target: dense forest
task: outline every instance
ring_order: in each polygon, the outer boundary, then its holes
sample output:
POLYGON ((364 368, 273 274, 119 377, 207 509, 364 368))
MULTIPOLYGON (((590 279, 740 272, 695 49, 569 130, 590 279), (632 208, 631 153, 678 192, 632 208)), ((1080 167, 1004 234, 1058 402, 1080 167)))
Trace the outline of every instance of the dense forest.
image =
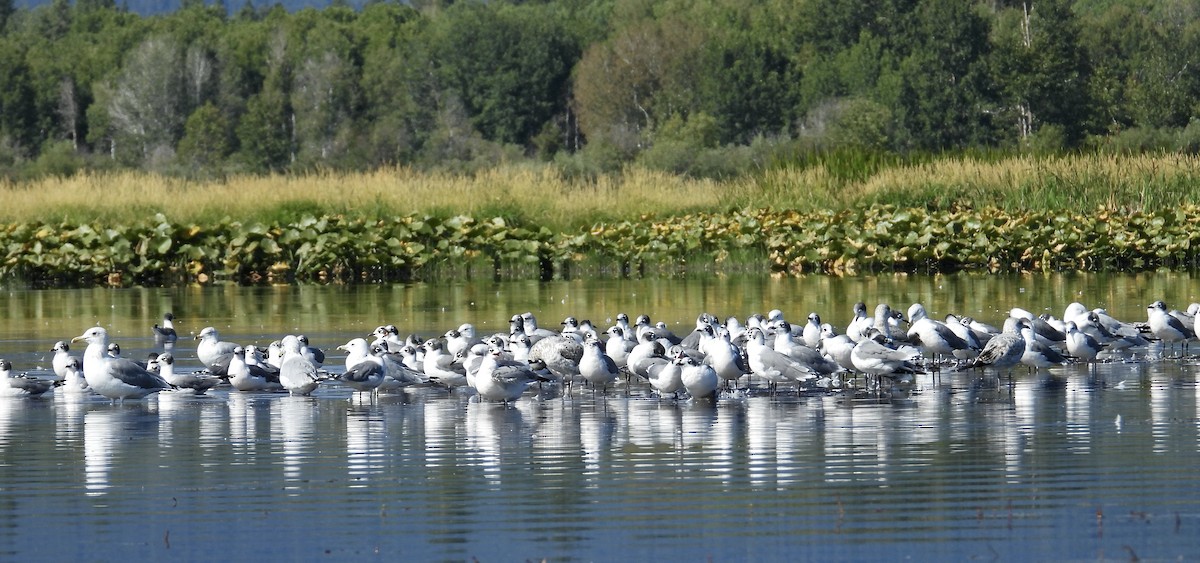
POLYGON ((521 160, 552 162, 571 174, 599 173, 632 164, 697 176, 724 176, 835 149, 894 155, 1083 150, 1120 151, 1200 150, 1200 0, 700 0, 596 0, 368 3, 357 9, 346 3, 294 11, 247 2, 235 9, 188 0, 172 13, 142 17, 113 0, 58 0, 30 9, 0 0, 0 176, 18 179, 90 169, 130 168, 187 176, 372 169, 389 165, 463 172, 521 160))

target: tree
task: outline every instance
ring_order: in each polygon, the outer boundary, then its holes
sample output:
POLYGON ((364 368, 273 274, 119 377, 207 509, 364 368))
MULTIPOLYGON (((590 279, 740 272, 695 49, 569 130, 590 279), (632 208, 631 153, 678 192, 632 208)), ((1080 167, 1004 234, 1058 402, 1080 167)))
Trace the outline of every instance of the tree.
POLYGON ((1082 140, 1089 122, 1089 85, 1090 69, 1084 52, 1080 46, 1078 26, 1067 0, 1039 0, 1022 2, 1019 9, 1007 10, 1003 15, 994 49, 993 66, 997 71, 996 79, 1003 99, 1000 109, 1021 140, 1025 140, 1043 125, 1050 124, 1059 127, 1067 145, 1075 145, 1082 140))
POLYGON ((34 103, 28 68, 24 61, 24 50, 8 38, 0 37, 0 137, 8 142, 27 149, 36 137, 36 133, 31 127, 34 121, 34 103))
POLYGON ((316 162, 327 162, 340 153, 344 146, 339 146, 339 137, 349 120, 353 94, 353 82, 349 76, 348 63, 335 53, 328 51, 317 57, 306 59, 297 70, 292 91, 292 104, 295 114, 295 133, 299 146, 300 154, 307 159, 316 162))
POLYGON ((377 165, 413 161, 434 126, 438 92, 441 88, 429 48, 431 42, 429 21, 417 11, 400 5, 379 3, 366 6, 356 24, 364 40, 361 86, 364 103, 363 121, 367 128, 369 160, 377 165))
POLYGON ((108 109, 115 135, 128 140, 139 150, 144 160, 160 149, 174 147, 182 126, 183 95, 180 48, 171 38, 155 37, 146 40, 133 51, 115 82, 108 109))
POLYGON ((220 163, 229 152, 228 124, 220 110, 210 102, 200 107, 189 116, 184 128, 185 132, 178 146, 178 157, 196 170, 208 169, 220 163))
POLYGON ((992 107, 986 64, 989 51, 987 22, 977 14, 972 6, 959 0, 925 0, 915 14, 916 27, 910 54, 901 64, 902 90, 898 101, 900 126, 905 129, 912 144, 923 149, 937 150, 987 144, 990 138, 988 113, 992 107))
POLYGON ((618 142, 618 148, 626 151, 639 148, 647 142, 659 121, 676 114, 684 115, 697 108, 691 105, 698 91, 696 65, 706 37, 703 31, 684 20, 659 21, 645 20, 618 30, 608 41, 588 47, 576 69, 574 90, 580 127, 590 141, 618 142))
POLYGON ((511 6, 502 3, 486 4, 470 2, 454 5, 440 17, 434 52, 447 86, 458 94, 474 126, 489 140, 525 145, 540 132, 546 122, 566 109, 565 91, 572 67, 579 56, 579 49, 565 26, 549 7, 533 5, 511 6))
POLYGON ((756 136, 785 131, 792 120, 792 112, 795 106, 789 86, 793 75, 790 64, 784 54, 757 37, 738 34, 706 44, 704 58, 705 62, 700 93, 701 104, 708 114, 715 117, 721 143, 747 143, 756 136))

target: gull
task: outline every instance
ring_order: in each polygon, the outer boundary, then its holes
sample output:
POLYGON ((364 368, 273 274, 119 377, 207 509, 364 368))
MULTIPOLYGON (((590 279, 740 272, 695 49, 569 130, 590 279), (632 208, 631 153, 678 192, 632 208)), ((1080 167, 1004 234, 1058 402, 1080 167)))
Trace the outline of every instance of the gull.
POLYGON ((1022 308, 1012 308, 1009 314, 1010 318, 1021 319, 1027 321, 1033 331, 1039 339, 1046 341, 1058 343, 1065 341, 1065 335, 1061 330, 1057 329, 1045 320, 1022 308))
POLYGON ((72 356, 68 359, 63 368, 61 392, 71 394, 91 393, 84 377, 82 371, 82 363, 80 359, 72 356))
MULTIPOLYGON (((461 353, 469 349, 474 345, 481 341, 473 336, 467 337, 460 329, 452 329, 444 333, 443 337, 447 353, 453 356, 457 356, 461 353)), ((470 332, 474 332, 473 326, 470 332)), ((462 325, 466 327, 472 325, 462 325)))
MULTIPOLYGON (((463 366, 466 373, 466 386, 475 388, 475 383, 474 379, 485 355, 490 353, 490 345, 479 343, 466 350, 461 351, 454 356, 454 362, 463 366)), ((507 361, 502 357, 506 354, 501 347, 496 348, 501 350, 500 355, 500 361, 507 361)))
POLYGON ((910 340, 914 340, 920 343, 923 348, 934 356, 935 362, 941 355, 949 355, 959 359, 965 359, 978 355, 978 349, 972 350, 970 344, 944 323, 929 318, 923 305, 915 302, 909 309, 910 327, 907 333, 910 340))
POLYGON ((177 340, 178 336, 174 327, 173 322, 174 318, 172 312, 168 312, 163 315, 163 319, 161 327, 157 324, 153 325, 152 330, 155 341, 159 343, 173 343, 177 340))
POLYGON ((625 338, 624 330, 619 326, 614 325, 605 331, 609 336, 605 345, 605 353, 617 364, 618 368, 628 369, 628 357, 630 353, 636 345, 636 342, 625 338))
POLYGON ((380 325, 371 334, 375 339, 371 344, 374 346, 385 346, 388 351, 393 352, 399 351, 405 344, 404 340, 400 338, 397 328, 393 325, 380 325))
MULTIPOLYGON (((981 340, 975 332, 971 330, 968 326, 962 323, 959 317, 953 314, 948 314, 943 324, 946 326, 957 336, 967 343, 970 353, 967 358, 974 358, 982 348, 986 339, 981 340)), ((990 339, 990 334, 987 338, 990 339)))
POLYGON ((493 346, 484 357, 475 378, 477 392, 481 398, 496 401, 509 402, 518 399, 531 384, 549 380, 526 366, 514 363, 506 364, 501 364, 499 357, 501 351, 493 346))
POLYGON ((707 313, 702 313, 697 317, 696 324, 696 330, 694 330, 682 338, 680 345, 693 350, 699 349, 703 336, 701 329, 705 326, 711 326, 715 328, 718 326, 715 316, 707 313))
POLYGON ((631 374, 647 379, 651 377, 651 371, 670 361, 665 356, 666 350, 662 343, 651 333, 643 334, 642 341, 628 354, 628 369, 631 374))
POLYGON ((387 375, 387 371, 383 359, 373 354, 370 346, 365 338, 355 338, 342 345, 338 346, 337 349, 346 351, 345 372, 335 377, 358 392, 373 392, 383 383, 387 375))
POLYGON ((424 342, 425 353, 423 361, 423 373, 433 382, 449 388, 460 387, 467 384, 466 371, 463 365, 454 362, 454 357, 446 351, 443 340, 432 338, 424 342))
POLYGON ((818 348, 824 355, 832 359, 845 370, 851 371, 855 370, 852 359, 852 354, 853 348, 856 342, 846 335, 838 335, 830 323, 823 323, 822 328, 822 340, 818 348))
POLYGON ((164 379, 129 360, 121 358, 112 358, 107 356, 108 336, 106 329, 98 326, 89 329, 71 341, 83 340, 89 342, 83 357, 83 369, 85 378, 90 388, 111 400, 138 399, 172 387, 164 379))
POLYGON ((284 354, 281 341, 277 340, 271 342, 268 346, 266 363, 278 370, 281 366, 284 354))
POLYGON ((730 381, 736 387, 738 380, 751 371, 744 357, 739 349, 731 343, 729 333, 725 331, 717 331, 712 325, 706 325, 696 330, 703 336, 700 345, 700 349, 705 355, 705 363, 711 365, 717 374, 728 385, 730 381))
POLYGON ((656 338, 664 340, 670 344, 664 344, 664 348, 666 346, 680 344, 681 339, 669 330, 663 322, 652 324, 649 316, 644 314, 637 317, 635 325, 635 329, 639 338, 645 333, 650 332, 654 334, 656 338))
POLYGON ((802 333, 802 338, 805 344, 811 348, 816 349, 821 341, 821 317, 815 312, 811 312, 807 318, 807 322, 803 328, 802 333))
POLYGON ((1085 317, 1089 311, 1084 305, 1078 302, 1071 302, 1064 310, 1062 319, 1065 325, 1066 322, 1076 322, 1077 324, 1081 321, 1081 317, 1085 317))
POLYGON ((911 361, 920 355, 920 349, 906 346, 897 349, 886 346, 881 342, 886 340, 885 336, 877 331, 869 331, 862 340, 855 344, 851 352, 851 360, 856 370, 869 375, 884 376, 891 376, 898 373, 903 374, 919 373, 919 369, 911 361))
POLYGON ((233 351, 229 367, 230 385, 238 391, 276 391, 284 389, 277 379, 271 380, 266 375, 254 373, 246 362, 246 350, 238 345, 233 351))
POLYGON ((754 327, 747 330, 747 363, 752 374, 762 377, 768 381, 769 386, 773 389, 780 383, 789 381, 804 382, 813 380, 817 377, 811 370, 787 356, 781 354, 765 344, 765 336, 761 328, 754 327))
POLYGON ((969 316, 964 316, 959 319, 962 325, 966 326, 976 337, 983 346, 995 336, 1002 333, 1000 329, 989 324, 981 322, 969 316))
POLYGON ((64 341, 57 341, 50 351, 55 353, 52 359, 52 366, 57 380, 61 381, 65 379, 68 373, 68 365, 73 359, 78 363, 78 358, 70 354, 70 345, 64 341))
POLYGON ((532 312, 525 312, 519 316, 519 325, 525 334, 530 337, 531 342, 535 344, 542 339, 551 336, 559 336, 559 334, 544 328, 539 328, 535 317, 532 312))
POLYGON ((787 322, 781 310, 777 309, 772 309, 767 316, 767 322, 776 326, 780 326, 782 323, 786 323, 793 336, 803 338, 803 327, 794 326, 787 322))
POLYGON ((213 375, 227 375, 229 362, 236 344, 231 342, 221 341, 217 330, 210 326, 201 330, 200 334, 195 337, 199 342, 197 346, 197 357, 213 375))
POLYGON ((176 374, 174 368, 175 359, 171 353, 165 352, 158 355, 155 359, 159 369, 159 374, 165 381, 179 390, 190 392, 197 395, 203 394, 209 389, 220 383, 220 378, 211 375, 197 374, 176 374))
MULTIPOLYGON (((671 393, 673 398, 677 398, 678 391, 684 388, 682 378, 682 365, 658 355, 646 361, 646 373, 645 377, 653 389, 657 392, 660 397, 667 393, 671 393)), ((660 350, 662 345, 655 340, 651 340, 653 346, 660 350)), ((676 359, 688 357, 684 354, 680 354, 676 359)))
POLYGON ((604 344, 596 337, 588 336, 583 346, 583 354, 578 366, 581 376, 594 387, 600 387, 602 392, 606 390, 607 386, 615 382, 619 375, 619 369, 616 363, 604 350, 604 344))
POLYGON ((1020 320, 1018 328, 1025 342, 1025 347, 1020 362, 1028 367, 1036 369, 1059 365, 1063 365, 1068 360, 1056 349, 1040 341, 1035 337, 1033 328, 1026 320, 1020 320))
POLYGON ((798 362, 816 374, 827 375, 839 370, 840 366, 834 361, 824 357, 820 352, 804 344, 795 342, 793 338, 794 333, 790 324, 785 321, 779 321, 775 323, 778 330, 774 336, 773 348, 779 352, 798 362))
POLYGON ((310 345, 308 337, 302 334, 296 337, 300 344, 300 351, 303 356, 318 368, 322 366, 325 360, 325 353, 320 349, 310 345))
MULTIPOLYGON (((1001 333, 993 337, 984 347, 980 354, 963 368, 991 367, 1002 369, 1010 368, 1020 363, 1025 350, 1026 341, 1019 331, 1019 327, 1014 326, 1014 330, 1001 333)), ((1017 325, 1024 321, 1018 321, 1017 325)))
POLYGON ((54 387, 55 381, 40 379, 25 375, 15 375, 11 374, 12 364, 8 359, 0 359, 0 378, 4 383, 0 388, 0 397, 28 397, 32 398, 41 397, 54 387))
POLYGON ((1092 336, 1103 344, 1107 344, 1109 350, 1123 350, 1129 348, 1145 346, 1149 344, 1149 340, 1144 337, 1136 327, 1116 320, 1110 316, 1102 309, 1094 309, 1086 314, 1086 321, 1076 321, 1079 329, 1083 332, 1092 336))
POLYGON ((868 316, 866 304, 862 302, 858 302, 854 305, 852 318, 847 324, 845 334, 852 340, 856 342, 862 339, 866 329, 870 327, 872 322, 871 318, 868 316))
POLYGON ((392 390, 419 385, 424 385, 429 382, 422 373, 409 367, 405 362, 405 358, 402 354, 389 352, 383 345, 372 345, 371 353, 379 357, 383 363, 385 371, 385 378, 378 389, 383 390, 392 390))
POLYGON ((279 369, 277 366, 264 362, 256 346, 251 344, 244 347, 244 362, 249 369, 250 373, 256 375, 278 382, 279 369))
POLYGON ((615 326, 620 327, 626 339, 636 343, 636 334, 634 330, 631 326, 629 316, 623 312, 619 312, 615 318, 615 326))
POLYGON ((569 382, 571 378, 580 375, 579 363, 583 355, 583 345, 571 338, 556 334, 541 339, 533 343, 529 352, 529 359, 531 363, 539 361, 544 362, 548 370, 561 380, 569 382))
POLYGON ((304 355, 301 340, 295 335, 286 335, 281 342, 283 356, 280 368, 280 383, 288 390, 291 395, 309 395, 319 386, 320 380, 316 365, 304 355))
POLYGON ((1195 333, 1181 321, 1169 313, 1164 302, 1159 300, 1154 302, 1147 307, 1148 323, 1151 333, 1166 345, 1179 342, 1186 351, 1186 341, 1195 337, 1195 333))
POLYGON ((1106 346, 1091 336, 1079 330, 1077 324, 1073 321, 1068 321, 1064 324, 1066 331, 1066 348, 1069 354, 1084 362, 1091 363, 1096 359, 1098 355, 1106 346))
POLYGON ((508 340, 510 353, 514 361, 522 361, 528 363, 529 359, 529 354, 532 344, 530 338, 523 333, 516 333, 510 335, 508 340))
POLYGON ((694 400, 716 401, 717 391, 720 385, 720 379, 716 371, 709 365, 698 363, 691 357, 681 354, 672 362, 680 367, 681 371, 680 378, 684 387, 694 400))

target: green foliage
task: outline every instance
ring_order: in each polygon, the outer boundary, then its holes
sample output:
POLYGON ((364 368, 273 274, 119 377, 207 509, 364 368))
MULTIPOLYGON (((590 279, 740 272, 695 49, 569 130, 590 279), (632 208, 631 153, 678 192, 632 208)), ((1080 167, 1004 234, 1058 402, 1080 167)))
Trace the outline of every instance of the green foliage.
POLYGON ((1077 214, 1054 212, 1009 213, 993 208, 931 211, 883 205, 829 212, 760 211, 689 215, 595 224, 583 233, 557 233, 523 224, 518 217, 488 217, 410 215, 384 219, 355 219, 307 214, 298 206, 294 217, 265 223, 223 220, 200 225, 171 223, 161 214, 129 226, 61 223, 27 223, 0 227, 0 280, 26 279, 36 285, 153 285, 208 280, 248 283, 299 281, 332 282, 431 279, 485 260, 499 275, 506 269, 519 270, 523 264, 609 263, 642 269, 689 259, 724 265, 734 256, 763 256, 773 271, 788 274, 815 272, 839 275, 881 271, 942 272, 964 269, 995 271, 1098 270, 1140 270, 1196 267, 1200 262, 1200 234, 1190 227, 1200 218, 1200 207, 1189 205, 1158 214, 1103 209, 1077 214))
POLYGON ((586 176, 637 162, 694 176, 723 177, 761 165, 754 139, 791 139, 819 150, 848 146, 900 153, 965 152, 1020 148, 1041 151, 1075 150, 1084 144, 1119 151, 1195 146, 1189 139, 1162 140, 1188 128, 1200 111, 1200 9, 1193 0, 1164 2, 996 2, 948 0, 808 0, 799 3, 710 0, 651 2, 528 2, 368 3, 358 12, 344 4, 289 13, 280 5, 256 10, 249 2, 231 19, 220 7, 194 1, 175 13, 142 17, 108 0, 76 2, 56 0, 34 9, 0 13, 0 136, 5 144, 5 169, 13 178, 34 175, 41 150, 60 150, 64 139, 84 158, 85 166, 161 168, 179 154, 175 173, 278 172, 406 166, 443 170, 477 170, 491 161, 536 158, 558 162, 573 175, 586 176), (198 151, 195 114, 209 103, 224 121, 227 145, 198 151), (715 125, 715 139, 667 138, 672 119, 691 124, 701 116, 715 125))
POLYGON ((51 176, 69 176, 81 170, 84 166, 85 162, 75 151, 70 142, 66 141, 58 141, 51 143, 42 149, 30 170, 30 175, 34 177, 51 176))
POLYGON ((227 121, 215 105, 208 103, 196 110, 187 120, 183 139, 179 143, 178 157, 184 162, 196 169, 205 169, 218 166, 229 152, 229 137, 227 121))

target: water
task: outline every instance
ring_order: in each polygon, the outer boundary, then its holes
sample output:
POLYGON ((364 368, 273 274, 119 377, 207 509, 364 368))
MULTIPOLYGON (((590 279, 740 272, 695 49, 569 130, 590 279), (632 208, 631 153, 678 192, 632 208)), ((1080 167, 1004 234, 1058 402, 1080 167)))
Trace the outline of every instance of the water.
MULTIPOLYGON (((652 399, 641 385, 594 396, 590 391, 530 395, 510 406, 475 403, 464 394, 426 388, 364 401, 338 385, 323 386, 313 398, 217 391, 201 398, 169 395, 114 406, 101 399, 0 400, 0 558, 13 559, 240 558, 386 557, 413 560, 479 560, 748 559, 1177 559, 1200 553, 1200 408, 1195 361, 1138 358, 1134 361, 1056 369, 1066 386, 1046 386, 1042 376, 1019 374, 1013 386, 982 386, 968 373, 921 379, 921 393, 898 405, 852 402, 834 394, 729 396, 712 406, 652 399)), ((1181 308, 1196 299, 1197 284, 1187 275, 1165 276, 1057 276, 767 280, 763 279, 343 288, 20 291, 1 296, 0 353, 23 371, 47 365, 49 345, 102 321, 134 358, 153 347, 145 328, 171 309, 185 334, 201 318, 239 341, 263 341, 299 326, 329 349, 386 321, 431 334, 466 320, 500 327, 513 312, 535 311, 546 326, 570 314, 603 322, 618 311, 667 319, 678 329, 702 310, 742 316, 777 306, 798 320, 813 309, 842 324, 853 301, 923 302, 933 311, 966 311, 993 323, 1010 306, 1059 309, 1073 298, 1138 321, 1153 298, 1181 308)), ((187 370, 191 344, 182 341, 176 353, 187 370)))

